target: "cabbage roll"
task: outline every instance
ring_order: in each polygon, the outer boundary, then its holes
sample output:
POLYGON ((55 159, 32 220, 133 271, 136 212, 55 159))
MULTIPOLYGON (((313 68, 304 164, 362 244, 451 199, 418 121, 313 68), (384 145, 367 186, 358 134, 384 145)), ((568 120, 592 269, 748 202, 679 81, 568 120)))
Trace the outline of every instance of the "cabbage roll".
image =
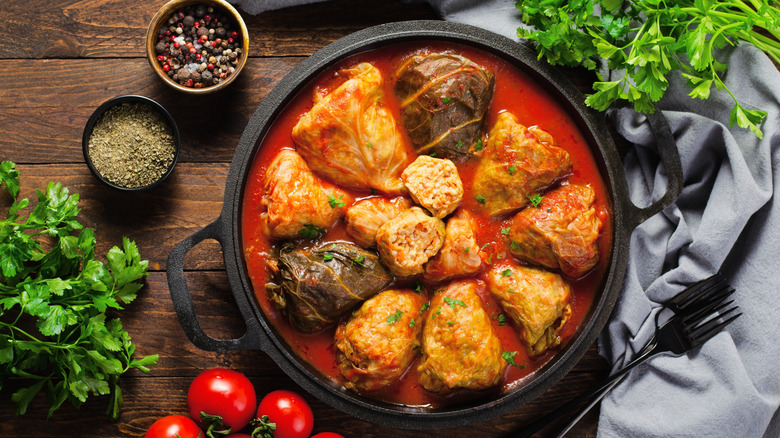
POLYGON ((501 342, 493 329, 488 313, 483 309, 481 299, 477 293, 478 283, 473 280, 462 280, 451 283, 444 290, 435 294, 431 301, 423 332, 423 360, 418 367, 421 385, 429 391, 439 392, 459 387, 475 390, 485 389, 496 385, 500 382, 507 365, 502 356, 501 342))
POLYGON ((591 187, 579 185, 565 185, 546 194, 536 208, 530 207, 520 212, 512 218, 509 235, 511 253, 520 260, 554 269, 559 269, 566 275, 572 278, 582 277, 595 266, 599 259, 598 245, 597 241, 602 224, 592 205, 596 195, 591 187))
POLYGON ((561 342, 560 331, 571 316, 572 311, 569 303, 571 294, 570 286, 558 274, 532 267, 514 266, 493 267, 488 273, 487 280, 490 292, 499 300, 501 305, 519 329, 521 339, 531 357, 537 356, 552 348, 557 347, 561 342))
POLYGON ((294 327, 305 333, 313 333, 333 324, 367 299, 375 295, 388 286, 393 280, 393 276, 380 262, 376 252, 370 251, 348 242, 324 242, 312 247, 298 246, 288 242, 284 244, 270 256, 266 263, 270 274, 266 289, 270 299, 294 327))
POLYGON ((379 70, 368 63, 361 63, 351 68, 342 70, 337 73, 346 77, 346 81, 314 104, 313 108, 300 119, 293 129, 292 135, 298 150, 315 173, 343 187, 366 190, 375 189, 387 194, 399 194, 404 190, 400 175, 408 163, 407 151, 402 143, 401 134, 392 113, 384 102, 383 79, 379 70))
POLYGON ((456 277, 474 274, 482 268, 482 260, 479 254, 479 249, 474 233, 475 224, 472 216, 467 210, 460 209, 447 221, 443 246, 439 252, 425 264, 423 277, 427 280, 437 282, 456 277))
POLYGON ((379 229, 386 222, 396 217, 403 211, 411 207, 412 205, 409 199, 402 197, 397 197, 393 199, 388 199, 377 197, 362 200, 355 203, 347 210, 346 217, 346 231, 353 240, 359 245, 365 248, 376 247, 376 236, 379 229))
POLYGON ((382 260, 392 273, 398 276, 405 277, 422 273, 424 264, 440 250, 444 240, 445 226, 442 220, 429 216, 419 207, 414 206, 406 210, 393 219, 381 226, 377 234, 377 247, 382 260))
POLYGON ((433 216, 441 219, 453 212, 461 203, 464 192, 462 183, 455 164, 448 159, 441 159, 423 155, 418 158, 403 171, 402 178, 406 187, 415 203, 429 210, 433 216))
POLYGON ((479 196, 485 210, 492 216, 510 213, 530 204, 530 198, 538 194, 557 179, 571 173, 572 162, 568 152, 554 145, 554 140, 551 134, 536 127, 527 128, 519 123, 514 115, 508 112, 504 112, 499 115, 496 123, 491 131, 475 175, 473 189, 475 196, 479 196))
POLYGON ((420 348, 423 323, 420 311, 428 299, 410 290, 386 290, 364 302, 348 321, 340 324, 335 333, 335 344, 339 369, 348 382, 345 386, 354 387, 366 391, 378 390, 399 379, 416 357, 420 348))
POLYGON ((438 157, 457 158, 467 155, 481 138, 483 119, 493 95, 494 85, 494 75, 465 57, 450 53, 433 53, 433 54, 413 56, 398 69, 395 92, 401 102, 401 117, 416 151, 420 154, 434 154, 438 157))
POLYGON ((352 202, 351 197, 340 190, 323 181, 314 175, 299 154, 292 150, 281 150, 269 166, 264 177, 264 187, 265 191, 261 204, 266 207, 266 211, 260 214, 266 234, 273 238, 293 238, 307 235, 306 231, 323 229, 328 227, 345 214, 345 205, 352 202), (342 201, 337 204, 335 200, 342 201))

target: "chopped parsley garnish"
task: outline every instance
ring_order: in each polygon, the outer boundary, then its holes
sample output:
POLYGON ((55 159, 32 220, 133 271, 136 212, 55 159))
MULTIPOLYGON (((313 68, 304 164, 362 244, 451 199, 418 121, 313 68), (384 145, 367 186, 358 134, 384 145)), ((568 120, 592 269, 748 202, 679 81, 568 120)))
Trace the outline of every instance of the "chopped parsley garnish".
POLYGON ((441 306, 438 306, 436 311, 431 317, 431 319, 434 319, 437 315, 441 314, 441 306))
POLYGON ((458 149, 462 149, 463 147, 463 141, 461 140, 459 140, 456 145, 457 150, 458 149))
POLYGON ((506 323, 506 318, 505 314, 501 313, 503 314, 499 314, 497 318, 499 325, 500 326, 504 326, 506 323))
POLYGON ((483 143, 481 139, 478 139, 474 148, 477 151, 482 150, 483 147, 483 143))
POLYGON ((510 227, 505 227, 507 228, 502 228, 500 232, 501 232, 502 235, 509 235, 510 231, 510 227))
POLYGON ((540 204, 543 198, 540 194, 536 194, 532 196, 529 195, 527 196, 531 203, 535 209, 540 204))
POLYGON ((401 310, 396 310, 396 312, 390 315, 387 319, 387 324, 393 324, 399 320, 402 317, 403 313, 401 310))
POLYGON ((436 152, 432 152, 429 156, 433 158, 437 157, 436 156, 436 152))
POLYGON ((455 323, 452 321, 447 321, 447 325, 449 326, 453 326, 455 323))
POLYGON ((508 167, 508 173, 512 176, 517 169, 517 166, 515 165, 513 165, 508 167))
POLYGON ((339 196, 339 198, 336 198, 332 193, 327 199, 328 202, 332 208, 344 207, 346 204, 342 201, 343 195, 339 196))
POLYGON ((467 246, 464 250, 465 253, 469 253, 470 251, 470 245, 468 248, 467 246))
POLYGON ((521 249, 519 245, 514 241, 511 241, 510 244, 511 249, 515 251, 520 251, 521 249))
POLYGON ((421 307, 419 313, 421 314, 425 311, 429 309, 429 303, 424 303, 421 307))
POLYGON ((412 328, 414 327, 416 323, 414 319, 412 318, 409 324, 409 327, 412 328))
POLYGON ((424 289, 424 287, 420 281, 416 281, 412 284, 412 288, 415 293, 419 295, 424 289))
POLYGON ((442 103, 445 104, 449 103, 451 100, 451 98, 449 97, 446 97, 442 98, 442 103))
POLYGON ((510 294, 514 294, 516 292, 511 288, 509 288, 508 291, 510 294))
POLYGON ((352 265, 357 264, 360 266, 364 266, 365 256, 363 255, 358 255, 354 260, 353 258, 352 265))
POLYGON ((309 238, 314 239, 321 237, 325 232, 325 228, 318 227, 312 224, 305 224, 303 228, 297 232, 298 234, 305 238, 309 238))
POLYGON ((462 300, 454 299, 453 299, 449 297, 444 297, 444 302, 454 309, 456 305, 460 305, 464 307, 468 307, 467 306, 462 300))
POLYGON ((493 242, 489 242, 485 244, 480 248, 480 251, 484 250, 485 248, 486 247, 492 243, 493 242))
POLYGON ((481 195, 477 195, 476 197, 475 195, 475 200, 481 204, 483 204, 483 206, 486 202, 486 199, 481 195))
POLYGON ((366 146, 372 149, 374 149, 374 147, 370 141, 367 141, 366 144, 366 146))
POLYGON ((326 252, 323 256, 323 261, 329 261, 333 259, 334 257, 332 253, 328 253, 326 252))
POLYGON ((520 365, 516 363, 514 358, 518 352, 516 351, 508 352, 510 351, 506 351, 502 353, 502 358, 508 363, 513 366, 523 369, 526 365, 520 365))
POLYGON ((510 269, 506 269, 501 272, 501 276, 504 277, 512 276, 513 274, 512 270, 510 269))

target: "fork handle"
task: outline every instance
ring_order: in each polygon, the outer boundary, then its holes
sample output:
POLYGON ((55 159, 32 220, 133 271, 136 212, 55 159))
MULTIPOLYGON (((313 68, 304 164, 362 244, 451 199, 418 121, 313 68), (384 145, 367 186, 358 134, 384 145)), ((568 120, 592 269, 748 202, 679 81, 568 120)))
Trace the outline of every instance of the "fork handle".
MULTIPOLYGON (((607 378, 587 391, 581 394, 525 428, 515 437, 520 438, 529 438, 565 414, 580 406, 580 404, 595 397, 597 402, 610 390, 632 369, 645 361, 654 355, 663 351, 658 345, 657 339, 653 338, 637 357, 630 362, 623 368, 607 378)), ((597 403, 590 403, 584 407, 576 418, 566 426, 570 428, 577 421, 589 410, 597 403)))

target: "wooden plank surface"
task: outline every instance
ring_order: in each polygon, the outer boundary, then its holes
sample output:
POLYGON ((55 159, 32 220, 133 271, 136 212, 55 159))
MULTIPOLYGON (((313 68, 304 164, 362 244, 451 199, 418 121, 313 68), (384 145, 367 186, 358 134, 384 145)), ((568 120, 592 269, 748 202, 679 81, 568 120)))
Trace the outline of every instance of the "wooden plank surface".
MULTIPOLYGON (((59 181, 81 196, 81 222, 95 229, 99 255, 121 242, 122 235, 135 240, 152 271, 138 299, 119 315, 142 355, 160 354, 160 363, 147 375, 133 370, 121 379, 125 402, 119 422, 111 423, 104 414, 107 398, 93 397, 78 410, 66 404, 47 421, 44 398, 36 398, 25 416, 17 417, 10 396, 22 383, 15 381, 0 390, 0 437, 97 437, 142 436, 155 419, 167 414, 186 414, 186 389, 193 377, 204 369, 218 365, 246 372, 261 393, 282 388, 302 391, 263 351, 207 352, 199 350, 186 338, 173 309, 165 273, 167 257, 174 245, 216 219, 222 208, 225 184, 234 149, 252 113, 274 85, 307 56, 344 35, 369 26, 392 21, 437 18, 428 5, 400 1, 336 0, 245 17, 252 41, 252 55, 240 79, 219 94, 187 97, 168 88, 152 75, 142 47, 148 21, 165 0, 4 0, 0 5, 0 29, 14 41, 0 47, 0 160, 15 160, 22 175, 23 197, 34 197, 34 188, 44 188, 48 181, 59 181), (84 164, 80 141, 84 126, 92 111, 105 100, 124 94, 141 94, 157 100, 172 112, 182 133, 182 152, 175 172, 163 185, 145 194, 120 194, 98 184, 84 164)), ((608 371, 606 365, 593 346, 571 373, 539 399, 501 418, 474 425, 440 431, 410 431, 375 425, 349 416, 309 396, 316 418, 315 431, 335 431, 347 437, 503 437, 581 392, 608 371)), ((205 240, 188 254, 185 263, 189 287, 204 330, 214 337, 229 339, 242 335, 244 328, 227 282, 220 244, 205 240)), ((568 436, 575 437, 595 436, 597 413, 590 414, 568 436)), ((584 87, 593 79, 587 73, 566 71, 572 80, 584 87)), ((5 211, 11 200, 4 193, 0 197, 0 211, 5 211)))

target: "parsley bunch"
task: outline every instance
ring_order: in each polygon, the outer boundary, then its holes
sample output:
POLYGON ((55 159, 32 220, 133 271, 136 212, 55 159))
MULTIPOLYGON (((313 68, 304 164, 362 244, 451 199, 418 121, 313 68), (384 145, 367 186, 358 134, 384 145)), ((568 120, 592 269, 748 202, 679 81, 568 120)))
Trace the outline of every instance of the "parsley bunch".
POLYGON ((672 71, 680 71, 692 90, 689 94, 692 98, 707 99, 713 86, 727 91, 736 102, 728 122, 750 130, 760 139, 763 135, 758 126, 766 116, 766 111, 744 108, 722 81, 721 74, 727 67, 715 59, 715 50, 744 41, 750 42, 780 64, 780 4, 774 0, 573 0, 521 0, 516 3, 524 22, 535 29, 518 28, 518 36, 534 42, 539 56, 554 65, 576 66, 581 65, 591 70, 598 69, 597 59, 603 59, 611 71, 624 71, 626 75, 614 80, 607 80, 601 76, 593 86, 595 93, 587 95, 586 104, 602 111, 618 100, 630 101, 638 112, 653 113, 653 103, 662 97, 668 86, 666 75, 672 71))
POLYGON ((24 414, 35 395, 44 389, 50 406, 49 416, 67 400, 78 407, 91 395, 111 394, 107 413, 112 420, 117 419, 122 403, 122 394, 118 384, 118 377, 133 367, 148 373, 148 366, 156 364, 158 355, 132 359, 135 348, 119 319, 108 319, 106 313, 107 308, 122 309, 121 304, 132 302, 143 284, 136 281, 147 275, 148 260, 141 260, 135 243, 124 237, 123 248, 113 247, 106 256, 107 266, 95 258, 95 236, 92 229, 83 227, 76 219, 78 212, 78 194, 69 195, 69 191, 59 183, 49 183, 45 192, 36 189, 38 202, 25 219, 20 212, 30 205, 27 198, 18 200, 19 174, 13 162, 1 162, 0 167, 0 182, 13 198, 6 220, 0 220, 0 390, 13 378, 33 383, 12 394, 11 398, 17 405, 17 414, 24 414))

